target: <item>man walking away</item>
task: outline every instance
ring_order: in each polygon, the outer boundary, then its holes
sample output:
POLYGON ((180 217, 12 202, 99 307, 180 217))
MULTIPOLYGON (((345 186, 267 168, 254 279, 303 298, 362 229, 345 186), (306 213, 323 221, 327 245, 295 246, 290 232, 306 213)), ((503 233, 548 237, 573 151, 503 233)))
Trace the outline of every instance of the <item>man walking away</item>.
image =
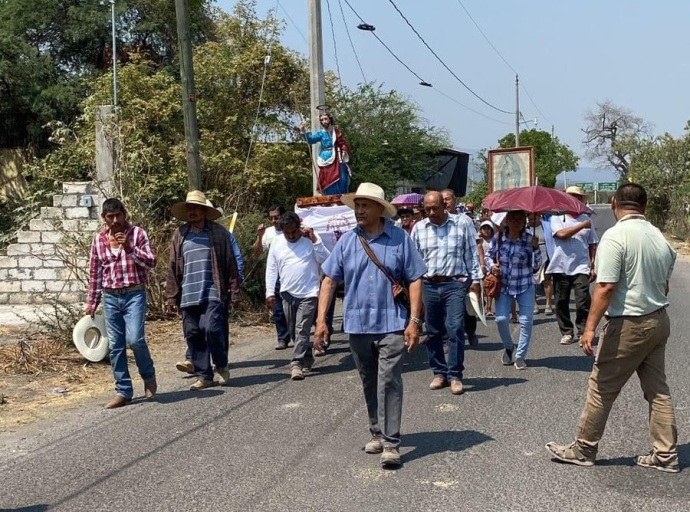
POLYGON ((145 286, 148 272, 156 266, 156 259, 145 231, 128 223, 126 208, 118 198, 111 198, 104 201, 101 216, 107 227, 96 235, 91 246, 88 297, 85 310, 87 315, 93 316, 102 296, 103 307, 110 350, 110 359, 116 386, 116 394, 104 407, 108 409, 117 408, 130 403, 133 397, 133 388, 127 362, 126 345, 130 345, 139 372, 144 382, 145 397, 150 398, 155 395, 157 388, 154 365, 145 338, 145 321, 147 302, 145 286))
POLYGON ((476 232, 468 218, 463 215, 452 215, 444 210, 444 199, 440 192, 428 192, 423 200, 428 217, 414 225, 411 237, 422 257, 427 268, 423 281, 423 296, 428 336, 427 347, 429 363, 434 375, 430 388, 436 390, 450 385, 452 394, 462 394, 463 389, 465 318, 466 314, 465 299, 471 289, 481 298, 481 272, 476 243, 476 232), (448 335, 448 359, 444 356, 443 343, 444 330, 448 335))
POLYGON ((644 396, 649 405, 649 419, 652 449, 648 454, 635 457, 636 465, 674 473, 680 472, 677 448, 677 430, 674 411, 665 374, 665 348, 671 330, 667 312, 669 284, 675 261, 676 255, 659 230, 644 218, 647 201, 646 191, 640 185, 629 183, 619 187, 613 198, 612 207, 618 223, 603 235, 597 260, 597 278, 592 307, 581 341, 585 354, 592 355, 595 330, 603 315, 607 321, 604 327, 590 378, 586 401, 577 428, 576 441, 569 445, 558 445, 552 442, 546 445, 547 450, 556 460, 583 466, 592 466, 613 404, 622 388, 634 373, 638 375, 644 396))
MULTIPOLYGON (((252 253, 255 258, 259 256, 262 252, 267 252, 276 236, 281 233, 279 221, 281 215, 285 213, 284 207, 279 205, 271 205, 268 210, 269 221, 272 225, 267 227, 263 224, 259 225, 257 229, 257 237, 252 247, 252 253)), ((283 350, 287 349, 290 341, 290 334, 287 327, 287 322, 283 308, 283 302, 280 300, 276 300, 273 310, 273 320, 276 328, 277 338, 276 350, 283 350)), ((276 287, 273 291, 276 297, 280 294, 280 281, 276 281, 276 287)))
POLYGON ((282 300, 289 331, 294 344, 294 353, 291 365, 291 380, 302 380, 310 370, 314 362, 310 333, 313 325, 317 307, 320 281, 320 266, 330 254, 312 228, 301 228, 300 217, 292 211, 281 215, 280 222, 282 234, 275 238, 269 250, 266 273, 266 304, 272 311, 276 300, 282 300), (276 297, 273 291, 280 280, 280 296, 276 297))
POLYGON ((361 379, 369 417, 371 438, 365 447, 365 453, 380 454, 382 466, 398 466, 401 462, 399 451, 403 392, 402 368, 405 349, 411 353, 418 344, 421 306, 421 277, 425 271, 423 262, 409 236, 389 220, 396 212, 396 208, 385 200, 383 188, 371 183, 361 183, 356 193, 342 196, 341 201, 355 211, 357 227, 342 236, 323 266, 324 277, 320 292, 317 324, 314 341, 316 349, 327 332, 326 313, 338 282, 345 282, 345 292, 343 312, 345 332, 349 334, 350 349, 361 379), (397 283, 409 286, 410 311, 394 299, 392 279, 397 283))
POLYGON ((239 275, 227 229, 214 221, 221 215, 199 190, 187 193, 186 201, 173 205, 171 214, 185 223, 175 232, 170 251, 170 262, 166 284, 167 303, 166 310, 171 315, 179 308, 182 314, 183 330, 191 356, 197 380, 189 389, 198 390, 215 385, 211 357, 220 376, 220 383, 225 385, 229 382, 228 355, 226 340, 228 301, 236 302, 239 297, 239 275))
MULTIPOLYGON (((563 346, 576 342, 574 327, 570 315, 569 304, 571 292, 574 289, 576 309, 575 325, 578 338, 582 334, 589 313, 591 302, 589 287, 595 277, 594 268, 598 239, 588 214, 583 214, 577 217, 566 215, 553 215, 549 224, 554 240, 553 256, 546 271, 552 275, 557 311, 557 321, 562 336, 560 342, 563 346)), ((586 193, 579 187, 575 186, 567 188, 566 193, 585 203, 586 193)))

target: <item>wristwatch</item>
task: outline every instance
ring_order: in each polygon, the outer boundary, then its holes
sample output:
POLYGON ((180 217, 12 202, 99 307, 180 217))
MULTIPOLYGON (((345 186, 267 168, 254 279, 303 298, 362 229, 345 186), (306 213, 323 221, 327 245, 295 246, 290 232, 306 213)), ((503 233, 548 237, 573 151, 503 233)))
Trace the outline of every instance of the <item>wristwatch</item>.
POLYGON ((422 319, 412 316, 410 319, 410 321, 415 323, 420 328, 422 327, 423 321, 422 319))

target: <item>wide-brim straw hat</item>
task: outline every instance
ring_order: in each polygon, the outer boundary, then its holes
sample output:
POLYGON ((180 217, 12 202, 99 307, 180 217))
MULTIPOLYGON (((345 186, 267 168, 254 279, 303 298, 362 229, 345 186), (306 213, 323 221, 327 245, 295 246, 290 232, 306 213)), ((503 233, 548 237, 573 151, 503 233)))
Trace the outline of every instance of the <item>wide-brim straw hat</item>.
POLYGON ((355 200, 360 199, 367 199, 376 202, 384 207, 383 216, 388 218, 396 216, 397 212, 397 208, 389 202, 385 200, 385 193, 381 187, 373 183, 369 183, 365 182, 360 184, 355 193, 346 194, 341 196, 340 201, 345 205, 353 209, 355 200))
POLYGON ((221 217, 221 212, 214 208, 213 204, 208 200, 203 192, 196 190, 188 193, 185 201, 174 204, 171 209, 171 212, 173 216, 182 221, 188 221, 186 206, 188 204, 192 204, 205 207, 207 210, 206 215, 206 219, 211 220, 215 220, 221 217))
POLYGON ((569 186, 565 191, 566 194, 579 196, 584 197, 588 196, 588 193, 582 188, 578 186, 569 186))

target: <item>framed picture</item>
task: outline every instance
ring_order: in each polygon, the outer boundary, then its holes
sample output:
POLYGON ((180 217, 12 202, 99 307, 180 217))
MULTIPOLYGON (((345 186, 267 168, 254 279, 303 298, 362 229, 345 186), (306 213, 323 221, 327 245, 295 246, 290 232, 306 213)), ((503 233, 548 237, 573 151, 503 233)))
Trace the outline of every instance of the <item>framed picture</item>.
POLYGON ((489 193, 502 190, 530 186, 534 185, 534 151, 533 147, 517 147, 489 150, 488 153, 488 189, 489 193))

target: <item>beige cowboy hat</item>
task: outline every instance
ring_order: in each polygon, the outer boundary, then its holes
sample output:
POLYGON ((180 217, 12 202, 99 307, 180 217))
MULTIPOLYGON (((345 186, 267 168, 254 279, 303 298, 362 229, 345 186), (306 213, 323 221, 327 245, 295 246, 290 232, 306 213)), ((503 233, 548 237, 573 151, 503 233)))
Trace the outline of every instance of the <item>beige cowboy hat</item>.
POLYGON ((588 193, 582 188, 578 186, 569 186, 565 191, 566 194, 579 196, 584 197, 588 196, 588 193))
POLYGON ((397 212, 397 208, 389 202, 385 200, 385 195, 383 189, 379 186, 373 183, 364 182, 360 184, 355 193, 345 194, 341 196, 340 201, 345 205, 353 209, 354 209, 354 203, 356 199, 367 199, 378 203, 384 207, 384 211, 383 216, 388 218, 396 216, 397 212))
POLYGON ((203 192, 196 190, 188 193, 185 201, 174 204, 171 209, 171 212, 173 216, 182 221, 187 221, 188 219, 186 209, 186 204, 192 204, 207 207, 206 219, 211 220, 215 220, 221 217, 221 214, 206 197, 203 192))

